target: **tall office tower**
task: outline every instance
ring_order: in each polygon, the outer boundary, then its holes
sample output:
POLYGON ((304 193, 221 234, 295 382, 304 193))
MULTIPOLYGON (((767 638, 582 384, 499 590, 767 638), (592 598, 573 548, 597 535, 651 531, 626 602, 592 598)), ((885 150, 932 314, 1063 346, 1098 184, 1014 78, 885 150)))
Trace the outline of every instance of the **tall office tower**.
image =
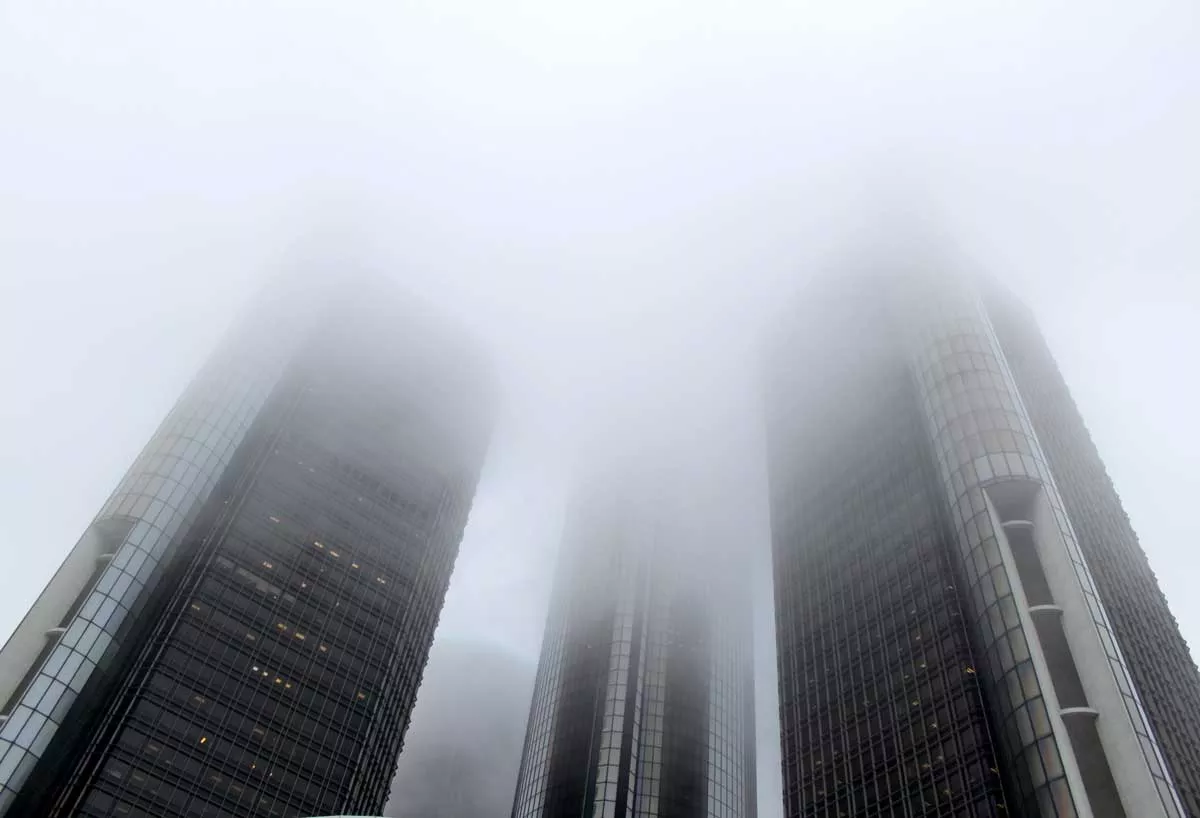
POLYGON ((851 816, 1019 816, 1023 818, 1135 818, 1194 815, 1194 754, 1200 681, 1073 404, 1030 317, 1007 296, 955 275, 851 276, 814 283, 772 350, 766 387, 785 801, 788 818, 851 816))
POLYGON ((480 358, 454 332, 412 308, 382 281, 345 274, 335 285, 286 282, 262 296, 193 381, 0 653, 0 814, 13 818, 67 816, 138 818, 274 818, 382 811, 477 480, 489 430, 489 382, 480 358))
POLYGON ((678 485, 677 480, 639 481, 631 468, 623 481, 590 483, 569 516, 536 681, 512 818, 752 818, 756 814, 751 626, 748 574, 740 543, 704 521, 712 502, 668 498, 661 486, 678 485))
POLYGON ((1056 478, 1065 512, 1070 519, 1128 669, 1180 795, 1186 816, 1200 818, 1200 682, 1195 664, 1095 446, 1030 309, 1006 291, 992 286, 986 293, 991 321, 1050 467, 1056 478))

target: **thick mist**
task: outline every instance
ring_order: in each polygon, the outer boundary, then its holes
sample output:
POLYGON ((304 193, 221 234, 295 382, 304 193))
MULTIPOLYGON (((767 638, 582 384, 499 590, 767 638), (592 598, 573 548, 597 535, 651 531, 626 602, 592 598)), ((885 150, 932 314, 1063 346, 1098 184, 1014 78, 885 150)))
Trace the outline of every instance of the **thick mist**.
MULTIPOLYGON (((317 246, 352 245, 426 303, 461 324, 492 356, 502 394, 495 437, 441 622, 438 640, 465 638, 535 662, 565 501, 577 455, 648 417, 715 447, 745 444, 726 503, 752 520, 739 547, 761 555, 767 549, 755 397, 760 337, 808 275, 898 214, 933 226, 1033 303, 1185 633, 1200 645, 1200 607, 1191 591, 1200 525, 1189 511, 1200 488, 1200 445, 1190 431, 1200 400, 1190 366, 1200 349, 1200 167, 1193 147, 1200 142, 1200 11, 1188 0, 971 2, 616 2, 572 5, 548 0, 330 3, 220 0, 192 7, 135 0, 76 5, 14 0, 0 5, 0 364, 8 399, 0 403, 0 516, 8 563, 0 578, 0 630, 11 630, 242 304, 271 273, 317 246)), ((779 814, 769 593, 758 609, 760 807, 765 818, 779 814)))
POLYGON ((442 639, 435 647, 419 694, 420 705, 406 738, 406 748, 394 779, 387 814, 399 818, 503 816, 511 810, 537 663, 487 644, 442 639))

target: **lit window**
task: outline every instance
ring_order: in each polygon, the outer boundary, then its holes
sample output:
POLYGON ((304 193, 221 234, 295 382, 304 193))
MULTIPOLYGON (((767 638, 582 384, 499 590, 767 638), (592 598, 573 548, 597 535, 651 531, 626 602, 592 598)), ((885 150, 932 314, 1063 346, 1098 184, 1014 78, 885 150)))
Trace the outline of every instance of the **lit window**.
POLYGON ((331 549, 330 549, 329 553, 334 557, 336 558, 341 557, 339 553, 331 549))
POLYGON ((268 518, 270 519, 270 521, 274 523, 280 523, 281 521, 278 517, 272 516, 268 518))
POLYGON ((282 684, 282 680, 280 677, 276 677, 274 681, 275 684, 282 684))
POLYGON ((361 568, 359 564, 355 562, 352 562, 351 566, 355 569, 361 568))
POLYGON ((318 541, 314 541, 313 545, 319 548, 324 549, 325 547, 322 543, 318 541))
POLYGON ((190 606, 191 609, 195 611, 201 611, 201 607, 197 604, 193 603, 190 606))
POLYGON ((357 700, 362 701, 366 699, 366 694, 362 692, 358 692, 357 695, 357 700))
POLYGON ((386 585, 387 581, 382 577, 376 577, 376 581, 380 584, 382 585, 386 585))
POLYGON ((287 627, 284 623, 280 622, 276 625, 277 629, 278 629, 282 631, 286 631, 287 627))
POLYGON ((319 650, 324 653, 328 652, 328 647, 323 644, 319 646, 319 650))
POLYGON ((973 667, 969 666, 964 668, 964 673, 971 675, 975 675, 976 671, 973 667))
POLYGON ((268 569, 273 569, 274 566, 273 563, 265 560, 261 562, 262 566, 268 569))
POLYGON ((305 635, 301 633, 295 633, 293 637, 299 640, 305 640, 305 635))
POLYGON ((205 744, 208 740, 206 736, 201 736, 199 740, 199 743, 203 745, 204 744, 205 744))

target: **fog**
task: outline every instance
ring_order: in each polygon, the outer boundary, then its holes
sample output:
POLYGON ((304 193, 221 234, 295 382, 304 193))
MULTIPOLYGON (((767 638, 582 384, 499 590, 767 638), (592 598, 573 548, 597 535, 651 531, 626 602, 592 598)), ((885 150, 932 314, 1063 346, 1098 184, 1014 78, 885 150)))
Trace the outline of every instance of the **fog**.
POLYGON ((511 811, 534 678, 535 662, 486 644, 442 639, 434 650, 420 693, 421 704, 408 733, 393 787, 393 798, 386 812, 399 818, 454 818, 487 815, 503 816, 511 811))
MULTIPOLYGON (((1018 0, 1012 3, 882 0, 837 3, 481 0, 165 4, 139 0, 77 4, 0 0, 0 380, 8 394, 0 406, 0 515, 7 567, 0 575, 0 631, 11 630, 250 292, 315 233, 377 260, 411 291, 465 326, 491 353, 504 394, 495 437, 437 637, 467 639, 535 661, 574 451, 643 414, 687 423, 715 405, 744 430, 753 426, 754 357, 761 330, 813 270, 895 217, 932 227, 1033 303, 1189 642, 1200 645, 1200 604, 1191 593, 1200 525, 1190 509, 1200 489, 1195 363, 1200 347, 1200 97, 1200 11, 1190 0, 1018 0)), ((758 611, 760 808, 766 818, 780 814, 769 609, 758 611)), ((727 498, 731 508, 761 508, 757 483, 749 480, 727 498)), ((765 550, 765 522, 737 545, 754 554, 765 550)))

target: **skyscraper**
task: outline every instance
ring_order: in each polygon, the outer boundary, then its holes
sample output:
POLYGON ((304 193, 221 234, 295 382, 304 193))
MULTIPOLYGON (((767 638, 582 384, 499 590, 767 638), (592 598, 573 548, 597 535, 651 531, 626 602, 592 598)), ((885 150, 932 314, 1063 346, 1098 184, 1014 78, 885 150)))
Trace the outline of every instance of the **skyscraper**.
POLYGON ((1197 815, 1195 746, 1200 724, 1200 679, 1052 359, 1028 312, 1000 290, 962 276, 931 274, 896 276, 853 274, 813 284, 772 347, 766 390, 785 806, 789 818, 852 816, 983 816, 1132 818, 1197 815))
POLYGON ((678 481, 661 474, 651 481, 644 463, 615 480, 597 480, 579 494, 568 520, 534 691, 512 818, 753 818, 756 812, 749 578, 740 544, 705 526, 706 510, 713 506, 693 496, 689 501, 667 489, 678 481))
POLYGON ((0 653, 0 813, 13 818, 63 816, 146 818, 250 816, 268 818, 382 811, 477 480, 489 430, 490 382, 479 356, 462 338, 407 303, 383 281, 347 272, 337 281, 284 280, 259 298, 185 392, 0 653))

